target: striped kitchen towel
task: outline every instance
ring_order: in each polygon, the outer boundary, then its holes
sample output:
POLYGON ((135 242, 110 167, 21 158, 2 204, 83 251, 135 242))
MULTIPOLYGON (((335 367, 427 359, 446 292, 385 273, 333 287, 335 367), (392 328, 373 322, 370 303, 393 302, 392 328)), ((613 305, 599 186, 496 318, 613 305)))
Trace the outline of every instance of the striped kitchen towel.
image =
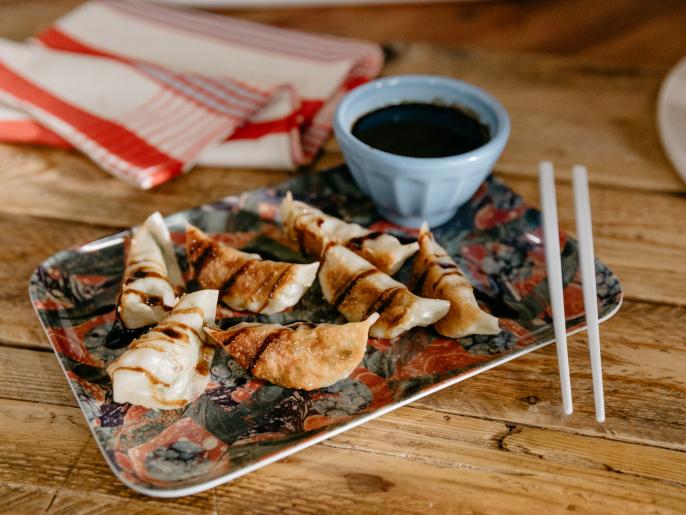
POLYGON ((77 147, 109 172, 142 188, 156 186, 198 164, 213 165, 293 169, 312 160, 328 137, 336 103, 345 92, 379 74, 383 61, 381 49, 375 44, 327 36, 306 34, 206 13, 173 9, 127 0, 93 0, 80 6, 26 44, 0 41, 0 140, 77 147))

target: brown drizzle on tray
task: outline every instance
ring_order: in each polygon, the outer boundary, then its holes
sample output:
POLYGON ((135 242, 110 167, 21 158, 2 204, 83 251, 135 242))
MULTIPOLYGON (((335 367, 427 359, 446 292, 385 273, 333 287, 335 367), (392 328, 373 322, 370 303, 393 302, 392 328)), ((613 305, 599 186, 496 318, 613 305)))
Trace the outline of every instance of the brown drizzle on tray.
POLYGON ((139 298, 141 302, 151 307, 158 307, 166 311, 171 311, 172 307, 165 304, 163 298, 157 295, 151 295, 147 293, 137 289, 131 288, 125 288, 123 292, 125 294, 134 294, 139 298))
POLYGON ((209 374, 211 363, 211 361, 214 351, 213 347, 207 345, 203 345, 200 350, 198 361, 195 368, 197 374, 205 376, 209 374))
POLYGON ((132 367, 124 366, 122 367, 117 367, 115 371, 127 370, 143 374, 150 382, 152 384, 156 386, 161 385, 165 387, 170 387, 171 385, 162 381, 152 374, 147 370, 141 367, 132 367))

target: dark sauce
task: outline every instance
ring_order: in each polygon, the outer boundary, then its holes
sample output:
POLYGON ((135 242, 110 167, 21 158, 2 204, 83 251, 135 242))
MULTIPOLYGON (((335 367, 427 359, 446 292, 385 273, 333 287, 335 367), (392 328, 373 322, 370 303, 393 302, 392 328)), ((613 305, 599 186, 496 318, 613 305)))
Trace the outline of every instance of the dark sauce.
POLYGON ((197 373, 204 376, 209 374, 211 365, 211 359, 214 352, 213 347, 205 345, 201 347, 198 361, 195 368, 197 373))
POLYGON ((159 306, 170 312, 171 307, 164 304, 162 297, 154 295, 146 295, 144 299, 144 303, 149 306, 153 307, 159 306))
POLYGON ((363 247, 365 242, 377 239, 385 233, 376 231, 370 233, 363 236, 353 238, 347 241, 346 247, 352 250, 361 250, 363 247))
POLYGON ((182 339, 187 340, 188 338, 187 334, 173 327, 167 327, 162 329, 161 328, 160 332, 174 339, 182 339))
POLYGON ((104 343, 105 348, 116 349, 126 347, 134 340, 146 333, 150 328, 149 326, 136 329, 126 329, 120 321, 116 320, 106 337, 104 343))
POLYGON ((489 307, 489 312, 494 316, 498 318, 508 318, 516 320, 520 317, 519 312, 512 307, 507 301, 504 294, 500 291, 496 296, 491 296, 475 288, 474 293, 476 299, 489 307))
POLYGON ((296 330, 299 328, 303 327, 311 329, 313 329, 317 327, 316 323, 301 321, 296 321, 298 322, 293 322, 285 326, 286 327, 290 329, 296 330))
POLYGON ((169 387, 171 385, 162 381, 156 376, 147 370, 141 367, 120 366, 115 370, 127 370, 135 372, 140 373, 146 376, 152 385, 161 385, 165 387, 169 387))
POLYGON ((383 151, 398 155, 421 158, 433 158, 459 155, 473 150, 485 144, 490 138, 490 130, 475 117, 457 107, 425 103, 401 103, 380 108, 364 115, 355 122, 351 133, 357 138, 370 146, 383 151))

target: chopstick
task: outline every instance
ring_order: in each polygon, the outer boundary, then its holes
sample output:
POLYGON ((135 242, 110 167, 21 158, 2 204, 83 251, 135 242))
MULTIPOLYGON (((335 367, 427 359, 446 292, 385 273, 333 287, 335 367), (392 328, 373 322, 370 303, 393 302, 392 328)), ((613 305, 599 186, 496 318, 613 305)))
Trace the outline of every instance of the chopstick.
POLYGON ((599 422, 604 422, 605 417, 603 383, 600 348, 599 327, 597 301, 594 251, 588 182, 586 166, 576 165, 572 170, 578 244, 587 330, 591 365, 596 419, 599 422))
POLYGON ((553 164, 548 161, 541 161, 539 165, 539 180, 541 199, 545 251, 548 274, 548 281, 552 311, 562 397, 564 413, 568 415, 573 413, 570 376, 569 369, 563 291, 557 210, 557 205, 553 164))

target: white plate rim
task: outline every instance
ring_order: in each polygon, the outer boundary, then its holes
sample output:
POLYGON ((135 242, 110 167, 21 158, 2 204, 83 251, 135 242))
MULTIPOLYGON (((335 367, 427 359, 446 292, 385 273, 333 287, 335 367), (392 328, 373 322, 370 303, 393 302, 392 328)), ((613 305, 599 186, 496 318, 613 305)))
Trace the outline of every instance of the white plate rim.
MULTIPOLYGON (((684 84, 681 93, 682 97, 686 97, 686 57, 684 57, 671 69, 661 85, 658 97, 657 122, 660 139, 667 156, 678 174, 686 183, 686 133, 679 135, 678 131, 671 129, 669 122, 669 115, 670 107, 675 103, 673 99, 679 95, 679 84, 684 84)), ((686 105, 683 110, 686 111, 686 105)))

